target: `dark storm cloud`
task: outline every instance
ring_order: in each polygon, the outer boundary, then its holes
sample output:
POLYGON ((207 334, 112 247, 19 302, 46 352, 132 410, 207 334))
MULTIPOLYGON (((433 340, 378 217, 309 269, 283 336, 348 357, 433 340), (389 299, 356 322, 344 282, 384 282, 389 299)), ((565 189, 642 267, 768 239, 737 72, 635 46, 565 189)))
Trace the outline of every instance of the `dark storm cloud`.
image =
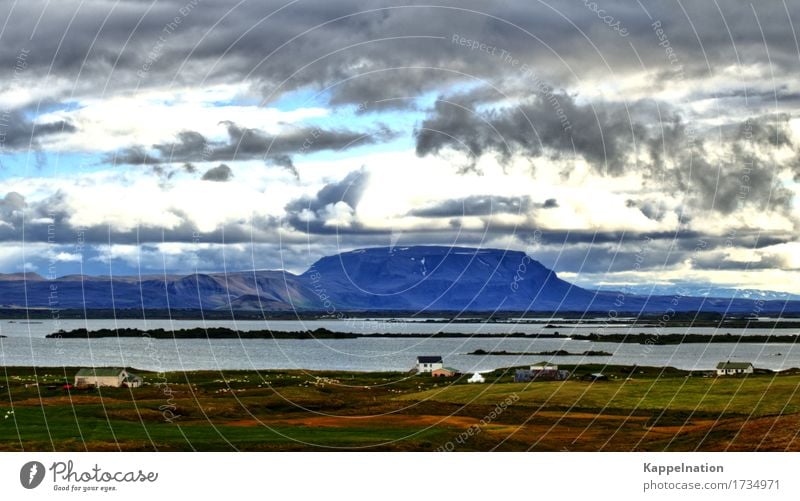
POLYGON ((27 116, 27 110, 0 110, 0 154, 10 152, 24 152, 33 149, 37 151, 40 147, 40 139, 61 134, 71 134, 77 131, 74 125, 65 121, 58 121, 41 124, 34 124, 27 116))
POLYGON ((16 192, 10 192, 5 195, 3 199, 0 199, 0 221, 7 224, 13 219, 17 217, 16 214, 27 206, 24 196, 16 192))
POLYGON ((304 127, 295 129, 287 133, 273 136, 256 129, 241 127, 232 122, 224 122, 229 136, 227 142, 212 142, 196 131, 184 131, 178 134, 176 142, 153 145, 150 151, 142 146, 127 148, 106 156, 103 161, 117 164, 146 165, 177 162, 228 161, 262 159, 273 165, 284 167, 296 174, 291 156, 329 150, 340 150, 384 141, 395 136, 395 132, 383 127, 369 133, 363 133, 342 129, 327 130, 313 127, 304 127))
POLYGON ((672 168, 663 163, 661 176, 667 187, 687 195, 688 201, 692 206, 704 209, 712 209, 724 214, 730 214, 747 206, 766 211, 787 211, 791 208, 793 193, 780 182, 779 176, 785 168, 799 173, 798 165, 780 159, 787 149, 797 151, 789 130, 789 116, 785 114, 774 115, 750 117, 718 132, 719 138, 708 137, 704 139, 705 146, 714 146, 723 152, 722 160, 717 156, 707 154, 702 148, 682 149, 676 146, 671 150, 674 160, 672 168))
POLYGON ((516 214, 525 215, 533 208, 549 209, 559 207, 556 199, 548 199, 541 203, 534 203, 529 196, 515 197, 508 197, 488 195, 474 195, 465 198, 448 200, 430 206, 412 210, 407 215, 419 217, 443 218, 463 216, 488 216, 494 214, 516 214))
POLYGON ((55 244, 77 246, 79 241, 88 245, 107 244, 134 244, 168 242, 197 243, 199 237, 203 243, 240 243, 268 241, 275 241, 279 220, 273 217, 255 215, 247 221, 234 222, 212 231, 202 231, 192 223, 190 218, 179 209, 171 209, 171 214, 180 222, 170 227, 163 227, 156 225, 145 225, 131 229, 122 229, 106 224, 79 226, 73 223, 70 201, 62 192, 57 192, 47 198, 31 203, 18 193, 10 192, 0 198, 0 241, 13 244, 45 242, 55 244))
POLYGON ((47 224, 57 224, 67 218, 63 203, 63 194, 58 192, 38 203, 29 203, 24 196, 16 192, 8 192, 0 201, 0 241, 5 242, 13 241, 20 242, 48 242, 47 224))
POLYGON ((268 163, 285 169, 292 173, 296 178, 299 178, 299 174, 296 168, 292 159, 289 155, 281 154, 277 155, 273 155, 268 159, 268 163))
MULTIPOLYGON (((529 248, 533 256, 547 266, 561 272, 586 273, 612 273, 628 271, 654 271, 671 268, 690 261, 694 270, 730 270, 789 269, 783 256, 770 253, 765 247, 793 241, 795 237, 790 234, 774 237, 766 237, 750 229, 733 229, 726 235, 715 236, 696 232, 668 232, 650 233, 537 231, 536 239, 529 238, 529 248), (758 251, 758 259, 751 261, 736 260, 729 257, 730 250, 750 249, 758 251)), ((525 233, 520 233, 521 240, 525 240, 525 233)))
MULTIPOLYGON (((800 162, 787 162, 779 157, 788 149, 796 152, 789 126, 790 115, 784 113, 747 118, 717 130, 691 131, 681 117, 669 108, 660 112, 661 122, 650 120, 655 118, 650 101, 627 104, 603 103, 578 105, 569 94, 535 93, 517 106, 499 105, 492 93, 472 92, 439 98, 416 132, 416 153, 421 156, 435 154, 445 149, 460 150, 472 159, 473 164, 483 155, 491 154, 506 162, 516 156, 571 160, 580 155, 599 174, 616 176, 639 171, 650 186, 659 186, 684 197, 689 206, 729 214, 748 205, 761 210, 789 210, 793 194, 777 178, 783 168, 800 174, 800 162), (727 160, 721 163, 719 149, 727 160)), ((661 202, 631 201, 628 206, 637 206, 647 218, 660 221, 667 211, 661 202)))
POLYGON ((669 211, 663 201, 651 200, 644 200, 638 201, 630 199, 626 201, 626 207, 633 208, 633 207, 638 208, 643 215, 649 219, 656 221, 661 221, 669 211))
MULTIPOLYGON (((302 0, 290 5, 283 2, 201 2, 190 8, 185 0, 151 2, 93 3, 90 9, 77 1, 60 1, 57 8, 42 0, 0 6, 0 18, 8 20, 0 49, 0 67, 11 68, 21 49, 30 50, 23 77, 35 82, 46 75, 75 83, 76 91, 92 93, 100 84, 108 90, 165 85, 249 81, 269 99, 298 88, 329 89, 332 104, 371 102, 400 103, 382 100, 418 95, 457 82, 476 78, 501 82, 519 75, 519 68, 500 56, 502 50, 542 73, 558 87, 570 81, 624 76, 642 70, 640 60, 667 72, 675 72, 651 25, 656 21, 664 29, 684 74, 690 79, 707 77, 713 68, 739 60, 745 65, 766 60, 767 51, 776 79, 791 74, 797 62, 791 23, 784 9, 773 4, 736 4, 644 2, 647 13, 636 4, 619 0, 604 0, 601 7, 627 28, 626 38, 604 24, 583 2, 563 2, 553 7, 519 0, 492 4, 477 0, 450 0, 433 5, 388 1, 367 4, 356 0, 302 0), (452 41, 454 34, 498 48, 493 55, 452 41)), ((670 79, 654 78, 653 85, 667 85, 670 79)))
POLYGON ((787 270, 791 269, 787 264, 784 257, 769 254, 759 256, 759 259, 755 259, 751 261, 746 261, 731 259, 725 252, 710 252, 697 256, 693 261, 693 268, 701 270, 752 270, 775 269, 782 269, 787 270))
POLYGON ((268 157, 274 157, 277 162, 281 162, 288 156, 330 150, 340 150, 363 145, 382 142, 395 137, 396 133, 384 127, 368 132, 357 132, 345 129, 332 129, 328 130, 317 127, 300 127, 290 132, 274 136, 266 134, 256 129, 244 128, 230 122, 226 122, 229 138, 228 144, 213 148, 210 155, 214 159, 234 159, 268 157))
POLYGON ((450 200, 435 205, 410 211, 408 215, 420 217, 433 217, 437 218, 459 216, 482 216, 501 213, 520 214, 526 213, 531 203, 530 197, 475 196, 450 200))
POLYGON ((138 146, 133 146, 106 156, 102 161, 115 164, 142 165, 156 165, 161 163, 161 159, 150 154, 144 147, 138 146))
POLYGON ((546 266, 558 272, 583 273, 613 273, 633 270, 642 271, 655 270, 668 268, 680 263, 686 258, 686 253, 670 252, 666 246, 650 245, 646 248, 635 244, 612 245, 606 244, 572 246, 564 248, 547 246, 538 248, 533 253, 534 258, 546 266))
POLYGON ((590 243, 612 243, 641 246, 655 241, 655 245, 673 249, 677 252, 701 253, 706 251, 738 249, 742 248, 759 249, 770 246, 793 241, 796 237, 790 233, 770 235, 764 235, 763 232, 747 228, 732 228, 720 235, 695 230, 685 231, 640 232, 588 231, 543 231, 539 236, 539 240, 547 244, 576 245, 590 243))
MULTIPOLYGON (((12 69, 21 49, 28 51, 22 78, 36 84, 46 73, 75 83, 76 94, 102 87, 110 93, 139 86, 190 85, 248 81, 269 100, 294 89, 315 89, 333 105, 359 104, 359 112, 379 111, 387 106, 415 107, 417 97, 435 89, 445 97, 421 124, 416 136, 416 151, 423 156, 452 147, 477 157, 491 152, 507 160, 513 155, 583 156, 600 173, 618 175, 638 167, 673 191, 686 194, 689 205, 731 214, 742 203, 768 209, 787 208, 791 195, 774 181, 771 158, 756 157, 747 197, 738 197, 738 177, 719 173, 718 159, 705 157, 703 130, 689 147, 686 120, 668 104, 593 102, 578 98, 568 89, 579 82, 602 82, 648 71, 661 75, 645 79, 652 90, 686 87, 716 74, 736 60, 742 69, 763 67, 768 48, 774 98, 789 103, 798 91, 792 82, 797 50, 786 10, 769 6, 693 4, 645 3, 646 12, 630 2, 603 1, 603 8, 627 27, 627 38, 607 27, 581 1, 551 9, 519 1, 488 6, 478 0, 425 6, 387 1, 368 7, 358 1, 239 4, 203 4, 187 10, 185 2, 129 3, 114 8, 105 4, 79 10, 77 2, 61 2, 57 10, 35 1, 15 6, 0 48, 0 61, 12 69), (452 83, 477 83, 496 94, 488 99, 443 93, 452 83), (519 106, 485 110, 505 94, 520 100, 519 106), (655 24, 664 29, 669 43, 657 38, 655 24), (477 49, 464 39, 483 44, 492 51, 477 49), (168 26, 177 15, 182 21, 176 26, 168 26)), ((299 154, 387 140, 395 136, 385 129, 362 135, 357 131, 300 129, 277 137, 227 122, 229 141, 215 144, 195 131, 184 131, 175 141, 123 150, 106 159, 120 163, 157 165, 166 162, 229 161, 257 158, 295 173, 294 159, 299 154)), ((720 89, 695 90, 690 99, 738 97, 746 92, 762 103, 769 101, 769 88, 749 89, 733 75, 720 89)), ((752 127, 755 140, 766 136, 774 147, 784 147, 789 138, 766 125, 752 127)), ((29 132, 8 135, 7 145, 26 147, 29 132)), ((71 125, 54 123, 41 128, 44 135, 71 125)), ((800 155, 789 165, 800 180, 800 155)), ((13 83, 0 74, 0 90, 13 83)))
MULTIPOLYGON (((505 240, 510 234, 510 226, 490 225, 484 230, 465 230, 458 233, 457 241, 443 240, 442 232, 423 224, 400 232, 398 240, 390 228, 366 229, 356 223, 348 226, 325 225, 329 210, 338 203, 356 209, 367 184, 366 174, 361 170, 352 172, 340 181, 327 184, 313 196, 301 198, 286 206, 287 218, 255 217, 247 221, 233 222, 209 232, 200 231, 180 209, 170 211, 180 222, 172 227, 144 226, 123 230, 104 224, 77 228, 71 221, 70 203, 61 192, 37 203, 29 203, 19 193, 9 192, 0 201, 0 240, 9 245, 44 242, 68 247, 64 251, 77 250, 78 233, 90 256, 97 245, 142 245, 172 242, 215 244, 254 244, 271 243, 278 240, 277 231, 281 225, 294 229, 297 233, 282 233, 280 240, 284 246, 307 245, 308 234, 314 235, 315 244, 310 251, 317 257, 342 250, 340 236, 347 235, 346 248, 401 245, 454 244, 467 246, 498 247, 494 239, 505 240)), ((634 270, 641 271, 669 269, 688 261, 698 270, 788 269, 784 257, 762 250, 760 259, 752 262, 737 261, 728 257, 730 249, 762 249, 769 246, 794 241, 795 235, 789 234, 765 237, 752 229, 734 229, 723 235, 711 236, 695 231, 650 233, 591 231, 541 230, 532 225, 513 228, 518 241, 527 242, 525 250, 543 264, 560 272, 589 273, 612 273, 634 270)), ((220 262, 220 250, 206 249, 210 263, 220 262)))
MULTIPOLYGON (((197 132, 193 131, 182 131, 177 134, 177 141, 173 143, 153 145, 153 149, 158 152, 158 159, 164 161, 182 161, 186 162, 201 159, 209 150, 209 145, 204 136, 197 132)), ((140 147, 133 150, 136 152, 144 148, 140 147)), ((125 162, 129 164, 134 162, 125 162)))
MULTIPOLYGON (((355 211, 366 188, 369 177, 365 170, 357 170, 350 173, 340 181, 328 184, 321 189, 312 197, 303 197, 289 203, 286 207, 287 221, 290 226, 297 230, 313 234, 348 233, 376 233, 373 231, 365 230, 357 223, 348 227, 326 224, 329 212, 339 203, 345 204, 350 210, 355 211)), ((389 233, 387 229, 379 233, 389 233)))
POLYGON ((206 171, 203 175, 201 179, 206 181, 223 182, 227 182, 233 178, 233 172, 229 166, 225 164, 221 164, 218 166, 210 169, 206 171))
POLYGON ((479 157, 487 153, 494 153, 506 161, 515 155, 533 156, 554 153, 564 156, 581 155, 600 171, 616 174, 623 173, 632 151, 629 146, 645 135, 645 126, 632 121, 624 107, 578 105, 571 96, 561 93, 531 95, 520 106, 497 108, 481 112, 476 111, 476 107, 484 103, 474 101, 474 95, 444 97, 437 101, 430 115, 422 123, 416 135, 416 153, 421 156, 436 153, 445 148, 461 150, 472 157, 479 157))

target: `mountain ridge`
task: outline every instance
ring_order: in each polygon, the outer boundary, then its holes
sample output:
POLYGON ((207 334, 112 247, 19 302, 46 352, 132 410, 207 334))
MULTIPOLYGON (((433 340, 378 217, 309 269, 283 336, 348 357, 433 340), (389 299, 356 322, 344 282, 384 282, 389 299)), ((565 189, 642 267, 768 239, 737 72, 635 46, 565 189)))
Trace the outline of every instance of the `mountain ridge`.
POLYGON ((356 249, 320 258, 301 274, 280 270, 268 270, 112 277, 71 275, 50 280, 30 273, 0 275, 0 307, 13 308, 159 309, 250 310, 281 311, 300 310, 325 312, 329 314, 351 311, 452 311, 456 312, 529 311, 593 311, 647 313, 699 311, 754 314, 760 312, 800 311, 800 301, 677 295, 642 295, 616 291, 586 289, 563 280, 553 271, 523 252, 514 250, 435 246, 406 246, 356 249))

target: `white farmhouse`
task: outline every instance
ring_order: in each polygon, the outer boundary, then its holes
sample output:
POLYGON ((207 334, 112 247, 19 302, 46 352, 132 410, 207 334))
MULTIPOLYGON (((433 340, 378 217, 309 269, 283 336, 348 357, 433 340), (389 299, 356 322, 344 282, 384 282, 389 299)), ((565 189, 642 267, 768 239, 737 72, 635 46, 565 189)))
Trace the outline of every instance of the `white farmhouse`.
POLYGON ((719 362, 716 368, 716 372, 717 376, 746 374, 752 374, 754 370, 752 363, 736 362, 729 362, 719 362))
POLYGON ((418 356, 417 359, 416 369, 417 373, 430 373, 435 370, 443 368, 443 360, 441 356, 418 356))
POLYGON ((129 372, 123 368, 99 368, 85 368, 81 369, 76 373, 74 387, 86 387, 90 386, 99 387, 120 387, 124 386, 133 388, 141 386, 142 380, 139 376, 129 372))

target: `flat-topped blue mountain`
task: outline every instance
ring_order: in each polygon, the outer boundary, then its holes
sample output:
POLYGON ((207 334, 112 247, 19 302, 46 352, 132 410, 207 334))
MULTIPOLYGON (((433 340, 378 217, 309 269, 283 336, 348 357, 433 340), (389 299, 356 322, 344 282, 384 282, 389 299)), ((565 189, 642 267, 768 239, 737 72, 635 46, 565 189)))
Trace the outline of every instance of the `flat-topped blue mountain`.
POLYGON ((502 310, 524 310, 534 306, 538 309, 556 310, 560 308, 564 300, 586 304, 591 301, 593 293, 576 287, 558 278, 555 273, 518 251, 427 246, 417 247, 375 248, 352 251, 320 259, 301 276, 318 296, 325 291, 338 308, 376 309, 481 311, 502 310))
POLYGON ((598 312, 663 313, 673 311, 700 311, 737 313, 800 312, 800 302, 783 300, 769 301, 746 299, 633 295, 606 291, 593 291, 578 287, 558 278, 556 273, 519 251, 431 246, 406 247, 361 249, 322 258, 301 275, 280 271, 258 271, 180 275, 126 276, 114 277, 68 276, 47 280, 33 273, 0 275, 0 308, 15 308, 160 309, 255 310, 279 311, 300 310, 334 313, 349 311, 410 311, 423 313, 440 311, 473 312, 501 311, 598 312))

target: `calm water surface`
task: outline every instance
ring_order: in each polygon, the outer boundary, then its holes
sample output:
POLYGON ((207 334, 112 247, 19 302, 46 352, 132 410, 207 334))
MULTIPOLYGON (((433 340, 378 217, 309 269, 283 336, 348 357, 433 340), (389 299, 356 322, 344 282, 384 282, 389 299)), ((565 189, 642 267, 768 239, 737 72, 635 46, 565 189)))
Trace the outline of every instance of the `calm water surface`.
MULTIPOLYGON (((800 347, 789 343, 749 344, 720 343, 653 346, 634 344, 596 343, 566 339, 506 339, 501 336, 510 332, 551 333, 557 330, 562 334, 598 332, 598 327, 559 325, 557 329, 548 329, 536 324, 467 323, 455 324, 395 321, 380 320, 250 321, 213 321, 125 320, 62 320, 57 322, 46 320, 40 323, 0 320, 0 347, 0 366, 127 366, 156 371, 188 370, 289 369, 369 371, 411 369, 417 355, 443 355, 446 365, 464 371, 481 371, 548 360, 564 364, 587 363, 633 364, 656 366, 668 365, 683 369, 712 369, 720 360, 752 361, 756 366, 778 370, 800 366, 800 347), (433 333, 439 332, 486 333, 498 334, 498 338, 448 339, 426 338, 373 338, 330 340, 226 340, 219 339, 163 340, 135 338, 108 338, 85 340, 45 339, 45 335, 60 329, 68 330, 85 327, 91 330, 116 327, 180 329, 202 326, 227 327, 243 330, 270 329, 284 331, 296 331, 323 327, 334 331, 351 332, 433 333), (577 353, 589 350, 610 352, 612 356, 597 357, 497 356, 473 356, 466 353, 476 350, 539 351, 564 350, 577 353)), ((682 328, 665 328, 660 333, 743 333, 744 329, 682 328)), ((600 333, 657 333, 655 328, 615 326, 603 329, 600 333)), ((750 328, 747 334, 797 334, 795 329, 777 330, 750 328)))

